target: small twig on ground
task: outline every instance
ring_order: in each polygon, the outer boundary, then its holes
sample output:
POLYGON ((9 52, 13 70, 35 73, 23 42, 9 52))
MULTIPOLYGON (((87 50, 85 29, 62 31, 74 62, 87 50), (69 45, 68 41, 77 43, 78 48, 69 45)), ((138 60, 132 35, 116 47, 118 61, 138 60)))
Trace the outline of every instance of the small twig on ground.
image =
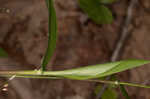
POLYGON ((7 81, 6 81, 0 85, 0 91, 1 89, 2 91, 5 86, 6 84, 8 87, 8 83, 14 79, 16 75, 11 76, 7 81))
MULTIPOLYGON (((116 45, 114 52, 113 51, 112 56, 110 60, 112 61, 116 61, 120 56, 121 49, 124 47, 125 42, 127 38, 130 33, 129 31, 128 33, 128 28, 131 22, 132 18, 132 13, 133 9, 135 6, 137 2, 137 0, 130 0, 130 1, 127 11, 126 18, 124 22, 124 25, 120 28, 122 29, 121 32, 121 37, 118 38, 120 38, 116 45)), ((101 99, 102 95, 107 88, 108 86, 109 85, 105 84, 104 85, 98 94, 97 93, 96 99, 101 99)), ((108 80, 112 77, 110 76, 109 76, 105 79, 108 80)))

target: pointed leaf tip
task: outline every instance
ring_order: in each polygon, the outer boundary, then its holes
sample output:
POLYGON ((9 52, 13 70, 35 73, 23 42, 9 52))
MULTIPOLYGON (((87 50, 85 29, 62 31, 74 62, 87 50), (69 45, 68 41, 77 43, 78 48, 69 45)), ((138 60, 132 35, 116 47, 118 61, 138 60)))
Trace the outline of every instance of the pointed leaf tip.
POLYGON ((150 63, 150 61, 148 60, 132 59, 128 60, 119 61, 121 62, 121 63, 113 68, 102 74, 99 75, 103 77, 106 76, 110 75, 116 73, 117 73, 130 69, 141 66, 145 64, 146 64, 150 63))

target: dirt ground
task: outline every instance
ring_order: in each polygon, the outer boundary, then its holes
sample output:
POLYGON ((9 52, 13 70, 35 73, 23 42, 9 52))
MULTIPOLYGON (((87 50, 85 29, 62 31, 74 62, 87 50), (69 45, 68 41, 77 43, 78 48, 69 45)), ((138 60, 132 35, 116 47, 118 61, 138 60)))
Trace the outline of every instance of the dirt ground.
MULTIPOLYGON (((124 21, 129 3, 129 0, 119 0, 108 7, 113 11, 114 18, 114 22, 112 24, 98 25, 89 19, 87 17, 81 10, 78 5, 77 0, 55 0, 55 5, 57 13, 58 25, 58 29, 59 37, 57 43, 57 48, 54 55, 51 63, 49 63, 48 68, 50 70, 60 70, 89 65, 102 63, 110 61, 110 57, 119 38, 120 38, 122 25, 124 21)), ((45 6, 44 0, 0 0, 0 8, 9 8, 11 13, 0 13, 0 46, 6 50, 9 54, 9 58, 0 59, 0 70, 16 70, 35 69, 40 67, 41 61, 46 49, 47 45, 48 29, 47 30, 48 24, 47 20, 48 18, 47 10, 45 6)), ((56 80, 22 79, 15 79, 10 82, 8 92, 0 92, 0 99, 94 99, 95 97, 93 93, 95 87, 95 83, 90 83, 78 81, 62 80, 56 80)), ((138 58, 139 59, 150 59, 150 32, 150 0, 139 0, 133 12, 133 18, 131 23, 129 29, 130 34, 127 39, 125 45, 120 54, 120 59, 138 58)), ((125 81, 146 84, 150 84, 150 78, 149 80, 150 72, 150 66, 146 66, 127 71, 119 74, 120 81, 125 81)), ((150 99, 150 90, 141 88, 126 87, 129 92, 131 99, 150 99)), ((118 99, 123 99, 121 95, 118 99)), ((1 79, 2 83, 5 79, 1 79)))

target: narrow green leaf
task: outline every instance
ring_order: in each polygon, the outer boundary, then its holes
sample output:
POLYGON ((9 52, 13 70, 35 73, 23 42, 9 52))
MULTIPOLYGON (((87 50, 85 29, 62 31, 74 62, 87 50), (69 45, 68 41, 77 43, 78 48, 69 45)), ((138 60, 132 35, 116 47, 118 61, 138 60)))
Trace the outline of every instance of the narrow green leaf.
POLYGON ((8 55, 1 47, 0 50, 0 57, 8 57, 8 55))
POLYGON ((114 2, 118 0, 99 0, 99 2, 105 4, 109 4, 114 2))
POLYGON ((124 60, 126 61, 110 62, 112 63, 101 64, 93 66, 89 66, 75 69, 69 70, 60 71, 50 72, 45 72, 45 75, 48 75, 59 76, 71 79, 75 79, 79 80, 90 79, 103 77, 114 74, 119 72, 124 71, 128 69, 134 68, 140 66, 144 64, 150 63, 150 61, 144 60, 124 60))
POLYGON ((56 18, 56 14, 53 3, 53 0, 46 0, 47 8, 48 6, 49 16, 49 31, 48 29, 49 34, 48 41, 48 47, 42 63, 42 68, 41 69, 42 71, 45 70, 46 66, 50 60, 53 54, 56 47, 57 33, 57 25, 56 18))
POLYGON ((73 69, 61 71, 44 71, 41 75, 40 71, 41 72, 40 70, 28 71, 1 71, 0 74, 1 76, 6 75, 6 76, 9 75, 39 75, 52 76, 65 78, 76 79, 86 79, 95 77, 98 74, 103 73, 109 70, 120 63, 121 62, 111 62, 113 63, 99 64, 101 65, 90 66, 84 67, 73 69))
POLYGON ((104 5, 100 5, 100 2, 97 0, 79 0, 79 5, 84 12, 88 14, 89 18, 90 18, 98 24, 106 24, 111 23, 113 19, 111 11, 106 7, 104 5))
POLYGON ((121 63, 113 68, 104 73, 101 74, 101 76, 106 76, 116 73, 124 71, 130 69, 140 66, 146 64, 150 63, 150 61, 146 60, 142 60, 130 59, 132 60, 128 60, 120 61, 121 63))
POLYGON ((103 77, 117 73, 123 71, 133 68, 146 64, 150 63, 150 61, 142 60, 126 60, 122 61, 114 62, 103 64, 99 64, 99 65, 83 67, 74 69, 67 70, 61 71, 44 71, 41 75, 40 71, 21 71, 15 72, 17 71, 3 72, 1 70, 0 74, 1 76, 3 75, 7 75, 5 76, 10 75, 8 76, 13 75, 22 75, 39 76, 54 77, 65 78, 69 79, 82 80, 98 78, 103 77))
POLYGON ((102 73, 106 72, 111 69, 120 64, 120 62, 110 62, 112 63, 101 64, 90 66, 89 66, 78 68, 67 70, 62 71, 58 71, 48 72, 48 71, 43 74, 47 75, 58 76, 71 79, 83 80, 88 79, 94 78, 98 78, 101 76, 97 77, 99 76, 96 76, 102 73))
MULTIPOLYGON (((26 74, 28 72, 26 71, 19 71, 21 72, 15 71, 11 72, 5 71, 6 72, 2 71, 4 72, 0 72, 0 77, 9 77, 10 79, 13 78, 27 78, 42 79, 65 79, 61 77, 50 76, 44 75, 40 73, 41 74, 34 74, 30 75, 26 74)), ((150 86, 146 85, 131 83, 123 82, 115 81, 111 81, 97 80, 81 80, 83 81, 92 82, 103 83, 108 84, 119 85, 123 85, 135 87, 144 88, 150 88, 150 86)), ((35 71, 28 71, 29 74, 33 73, 35 71)))

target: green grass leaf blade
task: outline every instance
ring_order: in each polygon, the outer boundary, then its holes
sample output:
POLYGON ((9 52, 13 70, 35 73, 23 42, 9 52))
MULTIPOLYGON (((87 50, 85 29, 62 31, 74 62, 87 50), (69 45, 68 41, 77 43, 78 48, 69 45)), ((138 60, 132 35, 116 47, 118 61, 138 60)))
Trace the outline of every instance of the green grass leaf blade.
POLYGON ((53 3, 53 0, 46 0, 47 8, 48 6, 49 16, 49 28, 48 33, 49 31, 48 42, 48 47, 42 63, 42 68, 41 69, 42 71, 46 69, 46 66, 50 60, 53 54, 56 47, 57 33, 57 25, 56 18, 56 14, 53 3))
POLYGON ((113 68, 109 70, 108 71, 101 74, 100 75, 101 77, 110 75, 124 71, 130 69, 141 66, 145 64, 146 64, 150 63, 150 61, 148 60, 144 60, 130 59, 132 60, 128 60, 120 61, 121 63, 113 68))
POLYGON ((120 62, 110 62, 112 63, 101 64, 90 66, 83 67, 79 68, 72 69, 61 71, 48 71, 44 72, 44 75, 46 75, 59 76, 70 79, 82 80, 94 78, 97 78, 97 74, 98 75, 102 73, 106 72, 111 69, 120 64, 120 62))
POLYGON ((0 50, 0 57, 8 57, 8 55, 1 47, 0 50))
POLYGON ((146 64, 150 63, 150 61, 142 60, 123 60, 125 61, 112 62, 104 64, 100 64, 92 66, 83 67, 79 68, 66 70, 60 71, 44 71, 41 75, 40 70, 30 71, 21 71, 15 72, 17 71, 13 72, 14 71, 10 72, 2 72, 1 70, 0 75, 21 75, 40 76, 40 75, 48 77, 56 77, 69 79, 80 80, 84 80, 98 78, 103 77, 117 73, 123 71, 133 68, 146 64))
POLYGON ((52 73, 53 72, 48 72, 44 73, 49 75, 52 74, 59 76, 58 75, 66 78, 73 79, 81 80, 90 79, 103 77, 117 73, 123 71, 133 68, 149 63, 150 63, 150 61, 144 60, 138 60, 135 59, 131 60, 126 60, 122 61, 114 62, 103 64, 101 64, 93 66, 82 67, 80 68, 68 70, 61 71, 57 71, 52 73))
MULTIPOLYGON (((105 72, 113 68, 117 65, 121 63, 119 62, 112 62, 110 63, 102 64, 91 66, 84 67, 72 69, 60 71, 44 71, 42 74, 42 75, 51 76, 55 76, 64 78, 75 79, 86 79, 95 77, 98 74, 100 74, 105 72)), ((42 71, 38 70, 34 70, 36 71, 8 71, 4 72, 6 71, 2 71, 1 70, 0 75, 39 75, 41 74, 40 72, 42 71)))
MULTIPOLYGON (((57 76, 53 76, 49 75, 45 74, 47 75, 44 75, 38 72, 42 72, 38 70, 33 70, 31 71, 0 71, 0 77, 16 78, 27 78, 42 79, 65 79, 65 78, 57 76)), ((97 80, 83 80, 81 79, 80 81, 82 80, 82 81, 93 82, 102 83, 116 85, 123 85, 135 87, 146 88, 150 88, 150 86, 146 85, 137 84, 133 83, 124 82, 114 81, 97 80)), ((51 71, 49 71, 52 73, 55 73, 51 71)))
POLYGON ((77 0, 79 1, 79 5, 84 12, 87 13, 87 14, 89 17, 90 18, 95 22, 98 24, 107 24, 112 23, 113 17, 111 12, 108 8, 103 5, 102 6, 98 0, 77 0))

